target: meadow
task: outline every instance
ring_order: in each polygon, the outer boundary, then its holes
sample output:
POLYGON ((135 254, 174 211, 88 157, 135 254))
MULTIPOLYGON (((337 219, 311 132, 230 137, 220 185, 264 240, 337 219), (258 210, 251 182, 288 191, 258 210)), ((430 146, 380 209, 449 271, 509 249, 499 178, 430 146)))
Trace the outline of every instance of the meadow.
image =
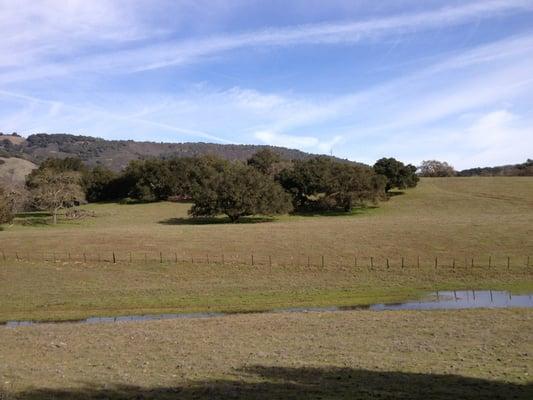
POLYGON ((515 292, 532 292, 533 261, 527 258, 533 251, 533 178, 445 178, 423 180, 418 188, 394 195, 377 207, 356 210, 349 215, 301 215, 272 218, 253 217, 243 223, 231 224, 223 220, 193 220, 187 214, 188 204, 172 203, 128 204, 91 204, 83 207, 91 216, 55 226, 36 222, 41 215, 20 216, 18 224, 2 232, 1 250, 6 259, 0 259, 0 321, 33 319, 53 320, 149 313, 218 311, 241 312, 307 306, 349 306, 414 299, 428 291, 450 289, 503 289, 515 292))
POLYGON ((515 293, 533 293, 533 243, 533 178, 447 178, 422 180, 417 188, 393 195, 389 201, 341 215, 297 215, 274 218, 255 216, 233 225, 223 219, 193 220, 186 214, 190 204, 175 203, 127 204, 91 204, 81 207, 90 212, 86 218, 49 225, 42 214, 20 215, 15 224, 0 231, 0 286, 0 320, 67 320, 87 317, 182 312, 238 312, 247 314, 211 318, 84 325, 66 323, 0 328, 0 398, 18 399, 251 398, 346 398, 355 399, 394 398, 532 398, 532 315, 530 309, 438 311, 359 311, 250 314, 246 312, 305 306, 352 306, 417 298, 428 291, 448 289, 503 289, 515 293))

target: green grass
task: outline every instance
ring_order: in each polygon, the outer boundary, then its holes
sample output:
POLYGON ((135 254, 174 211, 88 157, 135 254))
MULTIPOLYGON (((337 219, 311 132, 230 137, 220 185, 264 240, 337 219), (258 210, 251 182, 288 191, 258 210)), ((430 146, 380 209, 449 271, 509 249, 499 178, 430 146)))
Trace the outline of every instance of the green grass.
MULTIPOLYGON (((533 292, 533 261, 526 267, 527 256, 533 253, 533 178, 444 178, 440 179, 423 179, 418 187, 379 205, 341 215, 297 215, 274 218, 252 217, 239 224, 228 224, 222 219, 197 221, 187 217, 188 203, 160 203, 125 205, 113 203, 86 205, 84 209, 94 212, 96 216, 74 221, 66 221, 56 226, 43 224, 13 226, 0 233, 0 250, 6 255, 6 262, 0 255, 0 320, 17 319, 67 319, 98 315, 117 315, 131 313, 214 311, 244 311, 301 306, 350 305, 403 300, 433 289, 505 289, 524 292, 533 292), (507 270, 507 257, 511 258, 511 269, 507 270), (438 269, 434 268, 434 258, 438 256, 438 269), (372 256, 374 271, 368 271, 372 256), (118 264, 111 263, 114 252, 118 264), (403 257, 406 268, 400 268, 403 257), (470 268, 473 257, 476 268, 470 268)), ((25 215, 21 219, 32 220, 35 215, 25 215)))

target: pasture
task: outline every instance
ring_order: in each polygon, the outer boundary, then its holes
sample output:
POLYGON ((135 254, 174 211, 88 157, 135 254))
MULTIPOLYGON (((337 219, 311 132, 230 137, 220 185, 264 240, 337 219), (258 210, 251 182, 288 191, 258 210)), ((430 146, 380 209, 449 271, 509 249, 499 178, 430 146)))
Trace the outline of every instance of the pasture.
POLYGON ((286 216, 266 222, 260 218, 252 218, 244 223, 230 224, 219 221, 195 221, 187 216, 188 204, 164 203, 125 205, 112 203, 86 205, 84 209, 94 212, 94 216, 53 226, 35 223, 30 217, 30 225, 16 225, 2 232, 1 250, 6 258, 0 260, 0 321, 26 319, 55 320, 143 313, 216 311, 251 311, 303 306, 355 305, 404 300, 431 290, 458 289, 504 289, 516 292, 532 291, 533 260, 527 261, 533 251, 533 182, 531 178, 452 178, 447 179, 424 179, 418 188, 396 196, 374 208, 359 210, 349 215, 331 216, 286 216))
MULTIPOLYGON (((422 180, 419 186, 378 205, 343 215, 298 215, 275 218, 254 217, 232 225, 222 219, 197 221, 186 216, 190 204, 170 203, 134 204, 92 204, 82 207, 93 215, 80 220, 64 221, 56 226, 44 223, 42 215, 19 216, 17 223, 0 233, 0 295, 0 320, 66 320, 86 317, 181 312, 245 312, 307 306, 349 306, 413 299, 427 291, 450 289, 502 289, 517 293, 533 293, 533 252, 533 178, 445 178, 422 180)), ((248 314, 211 318, 87 325, 53 324, 12 328, 0 327, 0 397, 17 399, 250 398, 360 398, 477 398, 497 397, 532 398, 532 315, 530 309, 453 311, 362 311, 248 314)))

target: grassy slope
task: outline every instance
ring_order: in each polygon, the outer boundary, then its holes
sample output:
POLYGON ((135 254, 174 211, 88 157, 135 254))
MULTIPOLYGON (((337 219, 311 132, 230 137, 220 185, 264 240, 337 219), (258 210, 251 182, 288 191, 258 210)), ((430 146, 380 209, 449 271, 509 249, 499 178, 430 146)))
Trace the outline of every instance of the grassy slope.
POLYGON ((91 205, 86 208, 96 211, 98 217, 53 227, 47 226, 33 227, 17 226, 1 233, 1 246, 8 254, 7 262, 0 261, 0 319, 61 319, 97 315, 177 311, 241 311, 307 305, 346 305, 401 300, 431 289, 502 288, 518 291, 533 290, 532 269, 524 267, 524 256, 533 253, 532 229, 533 223, 533 180, 529 178, 424 179, 419 187, 360 215, 341 217, 283 217, 271 223, 190 225, 186 217, 187 205, 167 203, 138 205, 91 205), (66 260, 69 251, 74 261, 41 262, 43 250, 66 260), (119 260, 117 264, 95 262, 96 253, 109 260, 114 249, 119 260), (368 270, 369 256, 374 256, 376 267, 372 272, 368 270), (487 257, 490 253, 497 266, 487 269, 487 257), (34 261, 13 261, 15 250, 23 257, 34 261), (78 261, 84 251, 90 256, 88 264, 78 261), (405 256, 407 268, 401 270, 399 256, 405 256), (512 268, 507 271, 506 255, 512 256, 512 268), (391 269, 386 269, 384 255, 391 257, 391 269), (476 255, 476 268, 469 267, 471 255, 476 255), (435 272, 434 255, 440 255, 439 267, 435 272), (421 258, 421 269, 416 268, 415 261, 418 254, 421 258), (163 251, 165 262, 158 263, 159 251, 163 251), (456 270, 451 269, 452 257, 457 257, 456 270), (325 269, 321 265, 321 255, 326 255, 325 269), (273 265, 269 266, 267 255, 272 255, 273 265), (128 263, 130 250, 135 262, 128 263), (224 252, 226 265, 219 263, 224 252), (250 266, 252 249, 255 266, 250 266), (148 262, 144 263, 144 252, 148 252, 148 262), (358 256, 358 266, 354 266, 354 255, 358 256), (175 251, 180 262, 173 262, 175 251), (311 267, 306 266, 310 255, 311 267))

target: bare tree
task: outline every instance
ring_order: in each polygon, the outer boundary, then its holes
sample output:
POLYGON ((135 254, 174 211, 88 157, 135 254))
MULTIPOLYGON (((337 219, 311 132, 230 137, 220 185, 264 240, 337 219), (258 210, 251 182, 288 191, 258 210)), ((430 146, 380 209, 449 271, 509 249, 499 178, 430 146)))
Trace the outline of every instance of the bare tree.
POLYGON ((59 172, 49 169, 43 169, 31 175, 28 180, 27 184, 30 189, 33 203, 37 208, 51 212, 53 216, 53 223, 57 224, 58 214, 60 210, 78 205, 84 201, 84 194, 80 185, 80 178, 79 173, 70 171, 64 172, 59 172))
POLYGON ((426 177, 444 177, 455 176, 456 172, 453 166, 452 166, 446 162, 439 161, 435 160, 426 160, 421 163, 419 168, 421 176, 426 177))

